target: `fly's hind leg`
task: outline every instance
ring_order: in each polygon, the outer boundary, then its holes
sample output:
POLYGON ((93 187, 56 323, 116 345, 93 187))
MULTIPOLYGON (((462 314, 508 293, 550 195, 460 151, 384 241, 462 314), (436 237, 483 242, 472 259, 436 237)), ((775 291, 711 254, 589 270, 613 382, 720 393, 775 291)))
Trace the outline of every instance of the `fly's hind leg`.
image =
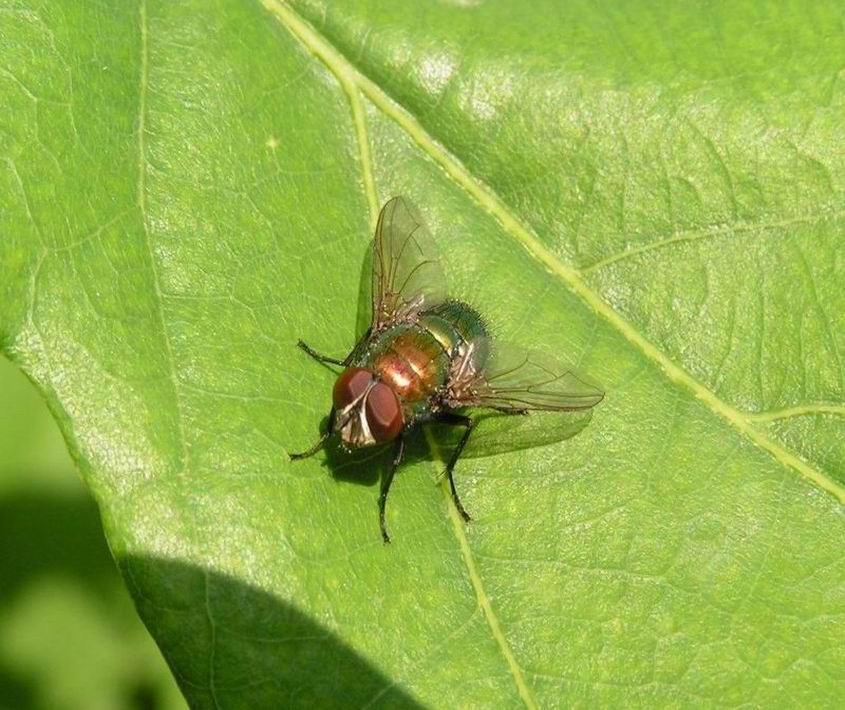
POLYGON ((436 420, 437 422, 454 426, 462 426, 466 428, 465 432, 454 450, 446 468, 451 491, 452 498, 457 510, 465 521, 469 522, 471 518, 463 506, 457 492, 453 476, 453 470, 475 426, 476 422, 469 417, 449 412, 446 412, 439 415, 436 420))
POLYGON ((321 435, 317 442, 305 451, 297 453, 289 453, 290 460, 299 460, 310 457, 323 447, 326 441, 331 435, 333 431, 336 413, 333 407, 329 415, 326 429, 321 435))
POLYGON ((386 529, 385 516, 386 500, 396 471, 401 463, 404 453, 404 441, 401 435, 396 440, 394 447, 394 454, 392 463, 381 484, 381 488, 378 502, 379 508, 379 517, 381 534, 385 543, 390 543, 390 538, 386 529))

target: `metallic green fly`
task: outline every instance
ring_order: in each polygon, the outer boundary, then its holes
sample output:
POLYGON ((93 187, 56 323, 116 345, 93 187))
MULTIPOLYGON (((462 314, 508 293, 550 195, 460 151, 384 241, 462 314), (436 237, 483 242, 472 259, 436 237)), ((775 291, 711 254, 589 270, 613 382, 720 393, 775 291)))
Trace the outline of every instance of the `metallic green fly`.
POLYGON ((476 423, 465 411, 477 407, 509 414, 527 414, 530 410, 568 411, 589 409, 602 400, 602 391, 568 367, 540 355, 493 341, 480 314, 466 303, 447 298, 444 275, 430 236, 406 199, 397 196, 386 203, 380 214, 372 246, 372 317, 368 330, 343 360, 322 355, 301 341, 297 344, 315 360, 345 367, 334 385, 332 406, 324 433, 310 449, 290 456, 298 460, 315 454, 332 434, 339 433, 343 447, 348 450, 394 442, 392 464, 382 480, 379 502, 379 518, 383 541, 390 542, 385 523, 385 502, 397 468, 404 458, 406 433, 422 424, 435 423, 464 427, 464 432, 445 468, 456 508, 467 522, 470 518, 457 495, 453 471, 476 423))

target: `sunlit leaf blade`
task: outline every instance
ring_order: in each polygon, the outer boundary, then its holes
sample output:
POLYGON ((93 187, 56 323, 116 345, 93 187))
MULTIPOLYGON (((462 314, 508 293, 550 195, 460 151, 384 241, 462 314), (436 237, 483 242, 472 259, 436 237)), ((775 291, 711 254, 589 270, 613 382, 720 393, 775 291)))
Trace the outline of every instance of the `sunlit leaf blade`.
POLYGON ((343 705, 509 707, 660 705, 838 706, 843 678, 843 495, 845 261, 841 260, 845 41, 839 3, 489 3, 155 2, 53 3, 0 1, 0 346, 42 389, 97 500, 111 548, 144 617, 194 706, 305 706, 321 701, 321 675, 343 705), (361 269, 378 206, 399 193, 414 200, 443 256, 450 293, 477 306, 501 340, 559 355, 599 381, 607 395, 578 435, 538 447, 461 460, 455 479, 474 522, 463 527, 438 476, 444 465, 421 454, 397 476, 388 505, 389 548, 379 539, 372 472, 335 468, 331 452, 292 464, 286 454, 311 444, 329 408, 333 374, 296 349, 297 338, 339 356, 352 348, 361 269))

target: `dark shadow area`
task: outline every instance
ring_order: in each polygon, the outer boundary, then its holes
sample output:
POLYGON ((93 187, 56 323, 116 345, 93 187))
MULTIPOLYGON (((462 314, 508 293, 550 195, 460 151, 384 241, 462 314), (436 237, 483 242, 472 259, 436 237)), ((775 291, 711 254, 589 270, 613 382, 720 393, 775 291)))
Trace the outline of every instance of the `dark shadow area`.
POLYGON ((364 251, 359 279, 359 288, 354 337, 356 342, 366 333, 372 322, 372 281, 373 255, 372 244, 369 244, 364 251))
POLYGON ((115 579, 115 567, 103 535, 97 506, 91 498, 80 496, 66 497, 30 494, 19 494, 0 497, 0 604, 6 603, 32 580, 46 573, 57 573, 81 581, 96 594, 110 593, 115 579))
POLYGON ((373 701, 371 707, 420 708, 419 704, 331 632, 296 609, 290 603, 229 576, 177 561, 131 556, 119 562, 142 618, 159 644, 183 691, 192 699, 192 707, 207 708, 340 708, 361 707, 373 701))
POLYGON ((323 456, 323 466, 328 468, 334 478, 339 481, 371 486, 377 483, 391 461, 392 455, 392 445, 387 445, 350 451, 346 451, 339 445, 339 436, 332 436, 323 448, 323 453, 315 456, 323 456))
POLYGON ((156 688, 147 682, 140 682, 129 693, 128 703, 131 710, 155 710, 158 706, 156 688))
POLYGON ((34 683, 28 682, 24 679, 17 676, 0 665, 0 708, 19 709, 31 708, 35 706, 35 690, 34 683))
MULTIPOLYGON (((496 412, 479 410, 475 413, 468 411, 478 422, 460 459, 479 458, 550 445, 572 438, 581 432, 591 420, 592 411, 551 413, 533 412, 523 416, 509 416, 496 412)), ((336 480, 364 485, 376 485, 392 461, 392 444, 350 451, 344 450, 340 445, 338 436, 334 435, 327 442, 322 451, 315 454, 336 480)), ((406 438, 405 464, 445 458, 457 445, 464 432, 464 428, 437 424, 428 424, 408 432, 406 438), (429 428, 439 454, 432 453, 424 428, 429 428)), ((319 431, 325 431, 327 417, 321 421, 319 431)))
MULTIPOLYGON (((328 440, 321 451, 313 455, 328 470, 336 481, 367 486, 371 486, 379 482, 384 472, 391 462, 393 455, 393 447, 392 443, 359 449, 346 450, 341 446, 339 437, 335 435, 328 440)), ((422 430, 415 430, 406 435, 406 447, 403 465, 430 459, 431 455, 422 430)), ((321 432, 325 425, 325 420, 321 426, 321 432)))

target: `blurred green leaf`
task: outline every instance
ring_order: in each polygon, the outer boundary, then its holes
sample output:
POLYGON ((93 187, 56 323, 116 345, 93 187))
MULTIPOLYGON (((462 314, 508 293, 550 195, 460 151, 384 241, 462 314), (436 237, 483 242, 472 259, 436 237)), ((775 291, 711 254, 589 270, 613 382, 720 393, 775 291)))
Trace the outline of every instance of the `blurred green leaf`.
POLYGON ((43 3, 15 0, 1 12, 0 235, 0 343, 42 388, 102 509, 107 536, 144 615, 194 706, 345 704, 498 706, 723 704, 833 706, 841 696, 843 672, 845 417, 842 104, 842 8, 835 2, 628 3, 380 2, 43 3), (412 197, 441 245, 454 295, 476 304, 506 340, 561 353, 604 384, 608 395, 580 435, 548 446, 463 461, 456 478, 474 522, 465 529, 436 480, 441 465, 422 459, 401 471, 388 507, 393 546, 379 542, 374 488, 326 471, 321 457, 291 465, 285 454, 310 444, 329 405, 332 376, 294 348, 299 336, 326 352, 343 354, 352 346, 360 268, 378 205, 398 192, 412 197))
POLYGON ((82 486, 54 422, 37 392, 5 358, 0 357, 0 592, 0 706, 22 710, 33 708, 80 710, 138 708, 179 708, 186 707, 164 662, 138 618, 106 546, 96 506, 82 486))

